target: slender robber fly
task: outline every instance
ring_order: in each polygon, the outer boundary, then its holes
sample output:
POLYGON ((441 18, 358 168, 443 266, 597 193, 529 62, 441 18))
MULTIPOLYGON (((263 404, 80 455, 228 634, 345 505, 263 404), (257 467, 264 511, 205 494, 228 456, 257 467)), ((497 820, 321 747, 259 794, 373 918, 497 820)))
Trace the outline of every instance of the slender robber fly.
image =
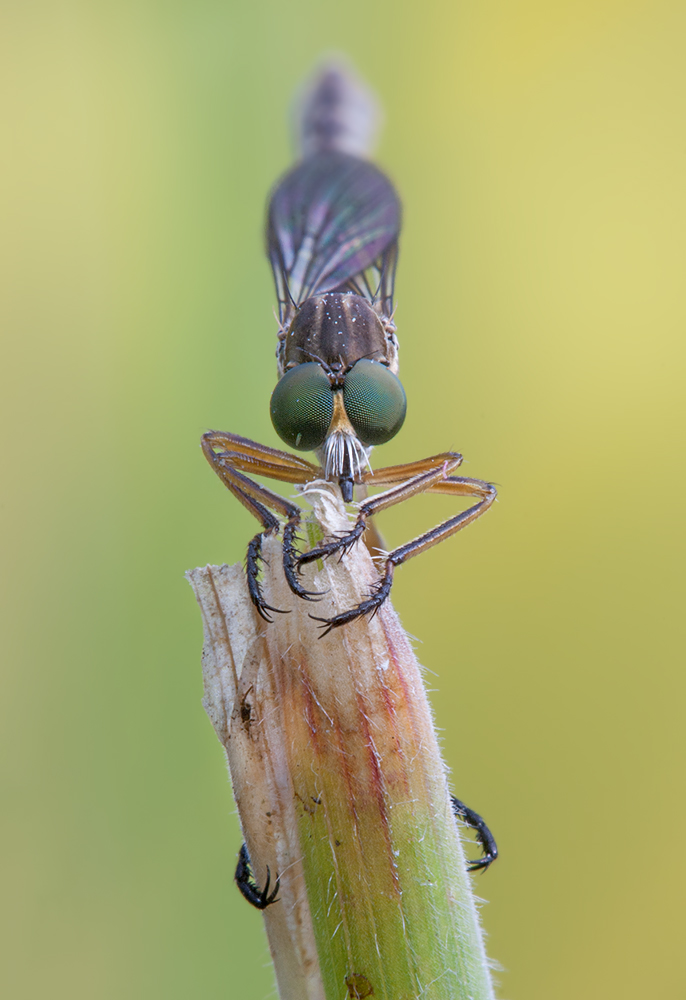
POLYGON ((366 158, 370 99, 346 70, 329 66, 318 75, 302 105, 300 124, 300 160, 276 185, 269 200, 266 232, 268 256, 274 273, 279 309, 277 360, 279 379, 270 400, 271 419, 278 434, 290 448, 315 454, 316 463, 230 433, 210 431, 201 439, 205 456, 226 487, 258 520, 263 528, 249 543, 246 568, 250 599, 267 622, 278 609, 266 603, 258 580, 263 536, 283 530, 283 571, 292 593, 305 600, 316 600, 317 594, 304 588, 300 578, 303 565, 344 552, 364 538, 380 567, 380 578, 369 597, 354 607, 322 621, 326 632, 377 610, 390 593, 395 567, 453 534, 482 515, 493 503, 497 493, 489 482, 453 475, 463 460, 459 453, 446 452, 407 464, 371 470, 371 449, 392 439, 403 425, 407 401, 398 374, 398 351, 393 300, 401 215, 399 199, 389 179, 366 158), (298 506, 250 479, 248 473, 302 486, 319 479, 338 484, 344 501, 352 502, 356 486, 364 498, 369 487, 390 487, 359 505, 356 521, 349 531, 303 553, 296 550, 296 534, 303 514, 298 506), (472 499, 471 506, 418 537, 380 557, 380 541, 369 521, 373 515, 422 492, 472 499))

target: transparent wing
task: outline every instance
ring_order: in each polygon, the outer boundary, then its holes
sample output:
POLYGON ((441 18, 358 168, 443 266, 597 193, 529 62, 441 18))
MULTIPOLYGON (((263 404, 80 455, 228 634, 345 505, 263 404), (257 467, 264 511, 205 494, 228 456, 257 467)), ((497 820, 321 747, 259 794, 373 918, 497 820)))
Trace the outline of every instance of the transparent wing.
POLYGON ((343 288, 362 294, 373 302, 381 301, 384 313, 390 316, 400 220, 400 204, 394 188, 382 172, 371 163, 343 153, 330 151, 316 154, 300 163, 279 182, 270 199, 267 224, 267 250, 274 274, 282 321, 291 308, 299 305, 312 295, 343 288))
POLYGON ((347 290, 365 297, 373 304, 378 303, 382 316, 392 319, 395 275, 398 253, 398 243, 396 238, 371 266, 348 280, 343 287, 347 290))

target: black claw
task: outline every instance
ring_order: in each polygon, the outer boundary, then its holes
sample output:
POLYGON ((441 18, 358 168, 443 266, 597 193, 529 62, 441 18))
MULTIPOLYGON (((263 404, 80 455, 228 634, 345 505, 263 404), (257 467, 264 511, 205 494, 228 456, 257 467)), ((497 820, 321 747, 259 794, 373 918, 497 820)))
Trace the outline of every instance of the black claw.
POLYGON ((304 600, 315 602, 319 601, 324 596, 324 592, 314 591, 310 591, 301 586, 298 582, 292 567, 287 568, 284 565, 284 572, 291 591, 297 596, 304 600))
POLYGON ((239 853, 239 857, 235 873, 235 880, 238 888, 243 896, 251 905, 260 910, 264 910, 270 905, 278 901, 278 893, 280 886, 280 880, 278 876, 273 889, 269 894, 270 882, 270 870, 267 866, 267 876, 264 888, 260 889, 254 877, 246 844, 244 842, 239 853))
POLYGON ((498 850, 496 841, 482 817, 451 794, 452 807, 454 815, 460 819, 467 825, 475 830, 477 840, 483 852, 483 858, 471 860, 468 863, 468 871, 474 871, 479 870, 484 871, 498 858, 498 850))
POLYGON ((290 613, 288 610, 276 608, 267 604, 262 595, 262 591, 257 582, 248 576, 248 588, 250 598, 261 618, 270 624, 274 620, 270 617, 269 612, 280 614, 290 613))
POLYGON ((319 626, 321 630, 319 637, 320 639, 329 634, 333 628, 337 627, 337 624, 334 619, 329 620, 329 619, 322 618, 312 615, 308 615, 312 620, 321 623, 319 626))
POLYGON ((292 590, 294 594, 302 599, 313 603, 317 603, 321 600, 325 593, 316 591, 317 592, 308 591, 298 587, 293 587, 292 590))
POLYGON ((323 629, 320 638, 326 635, 333 629, 349 623, 368 614, 374 614, 378 609, 378 605, 370 601, 365 601, 356 607, 329 618, 322 618, 312 615, 308 615, 311 619, 320 623, 323 629))
POLYGON ((485 857, 480 859, 476 859, 468 862, 467 869, 468 872, 480 871, 484 873, 495 859, 495 857, 485 857))
POLYGON ((282 614, 289 614, 291 610, 283 609, 279 609, 271 606, 260 600, 256 600, 251 596, 252 601, 261 618, 268 623, 273 623, 273 618, 271 618, 267 612, 282 614))
POLYGON ((321 618, 311 615, 309 617, 325 626, 320 636, 321 639, 333 629, 349 623, 368 614, 373 618, 390 593, 393 578, 394 564, 389 562, 386 567, 384 578, 375 586, 369 598, 350 610, 341 613, 329 619, 321 618))
POLYGON ((290 589, 296 596, 304 600, 317 603, 323 597, 326 592, 314 591, 310 591, 301 586, 298 581, 292 568, 287 569, 284 565, 284 573, 290 589))
POLYGON ((375 600, 362 602, 362 603, 349 611, 343 612, 329 619, 325 618, 321 618, 313 615, 308 615, 311 619, 320 623, 323 630, 321 633, 320 638, 328 634, 331 630, 352 622, 367 615, 374 617, 378 610, 382 602, 375 600))
POLYGON ((295 595, 304 600, 312 602, 317 602, 324 596, 322 592, 316 591, 310 591, 301 586, 297 578, 295 570, 292 563, 286 563, 286 558, 284 558, 284 574, 290 589, 295 595))

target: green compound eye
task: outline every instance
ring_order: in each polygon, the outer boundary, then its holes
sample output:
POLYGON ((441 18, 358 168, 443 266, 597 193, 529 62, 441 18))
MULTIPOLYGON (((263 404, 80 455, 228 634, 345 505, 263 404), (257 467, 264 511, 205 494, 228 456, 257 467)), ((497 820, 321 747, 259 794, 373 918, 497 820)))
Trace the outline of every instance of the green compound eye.
POLYGON ((303 363, 291 369, 278 382, 271 397, 270 412, 273 425, 280 438, 293 448, 305 451, 315 450, 323 443, 333 415, 333 398, 329 380, 320 365, 316 363, 303 363))
POLYGON ((344 406, 349 419, 362 443, 368 446, 382 444, 388 441, 398 432, 404 421, 406 412, 406 398, 404 390, 398 378, 386 367, 378 362, 364 359, 357 362, 346 376, 343 391, 344 406))

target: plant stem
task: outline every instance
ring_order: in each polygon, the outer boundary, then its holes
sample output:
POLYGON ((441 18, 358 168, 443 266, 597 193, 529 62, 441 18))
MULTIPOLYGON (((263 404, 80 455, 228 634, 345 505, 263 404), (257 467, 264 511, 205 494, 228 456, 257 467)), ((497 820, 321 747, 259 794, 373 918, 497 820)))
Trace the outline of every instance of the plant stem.
MULTIPOLYGON (((342 560, 331 559, 307 572, 307 588, 328 592, 316 606, 292 596, 280 567, 280 542, 274 537, 265 544, 264 592, 270 605, 291 611, 267 625, 252 608, 240 567, 207 567, 188 574, 203 613, 205 706, 226 752, 243 830, 257 881, 263 886, 268 870, 281 876, 280 900, 263 911, 282 1000, 334 1000, 369 997, 393 1000, 492 1000, 493 992, 480 925, 419 665, 388 600, 373 619, 362 619, 323 636, 308 612, 325 617, 356 605, 369 591, 378 576, 366 548, 360 543, 342 560)), ((326 536, 346 528, 348 521, 335 489, 320 484, 308 493, 314 498, 314 522, 326 536)))

